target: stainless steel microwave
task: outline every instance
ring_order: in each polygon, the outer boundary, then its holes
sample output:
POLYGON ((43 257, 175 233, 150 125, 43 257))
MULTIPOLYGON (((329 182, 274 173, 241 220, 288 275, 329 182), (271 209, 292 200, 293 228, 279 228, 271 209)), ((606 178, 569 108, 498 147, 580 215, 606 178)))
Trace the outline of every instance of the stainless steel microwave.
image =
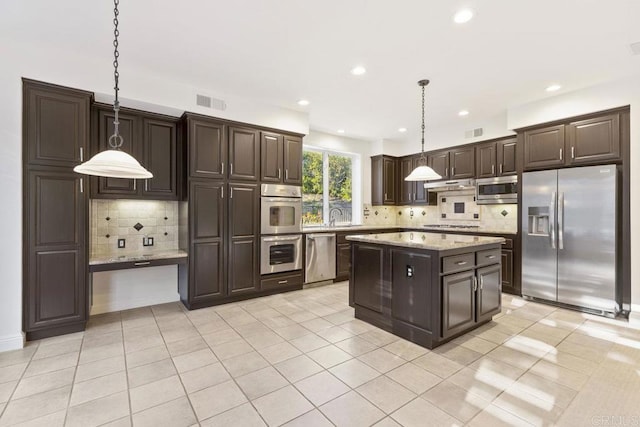
POLYGON ((517 175, 512 176, 508 176, 491 178, 476 179, 476 204, 517 204, 517 175))

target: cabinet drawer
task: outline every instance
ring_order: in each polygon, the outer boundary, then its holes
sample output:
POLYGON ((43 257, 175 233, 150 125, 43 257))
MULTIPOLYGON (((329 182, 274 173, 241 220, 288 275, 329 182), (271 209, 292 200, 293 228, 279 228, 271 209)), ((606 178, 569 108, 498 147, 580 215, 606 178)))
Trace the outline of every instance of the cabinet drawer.
POLYGON ((501 248, 496 248, 498 249, 494 249, 479 251, 476 254, 476 265, 479 266, 491 265, 500 262, 501 258, 501 248))
POLYGON ((475 253, 466 253, 466 254, 444 257, 442 260, 442 273, 447 274, 453 272, 466 270, 474 267, 475 263, 475 253))
POLYGON ((502 243, 502 248, 505 249, 513 249, 513 239, 511 238, 506 238, 505 236, 505 242, 502 243))
POLYGON ((286 287, 297 285, 302 285, 303 281, 302 274, 301 272, 287 275, 280 275, 276 277, 270 277, 261 279, 261 284, 262 290, 268 290, 277 288, 286 287))

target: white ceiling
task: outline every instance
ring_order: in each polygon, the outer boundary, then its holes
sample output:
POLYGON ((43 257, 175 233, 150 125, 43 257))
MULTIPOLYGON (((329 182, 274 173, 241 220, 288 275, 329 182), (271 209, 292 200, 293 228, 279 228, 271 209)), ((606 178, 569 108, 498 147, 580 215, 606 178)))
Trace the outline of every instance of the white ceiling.
MULTIPOLYGON (((632 56, 628 44, 640 41, 640 0, 400 0, 224 0, 121 0, 121 54, 123 76, 127 66, 147 69, 151 73, 207 90, 234 94, 289 108, 309 111, 311 128, 335 133, 338 128, 346 129, 346 135, 368 139, 399 138, 398 127, 409 127, 408 135, 420 129, 419 79, 428 78, 433 82, 427 89, 428 126, 451 126, 463 120, 480 121, 503 113, 507 107, 553 95, 543 91, 551 82, 563 85, 560 93, 640 72, 640 55, 632 56), (462 25, 452 23, 453 13, 464 6, 476 12, 473 20, 462 25), (366 74, 358 78, 348 71, 360 63, 368 69, 366 74), (456 113, 463 108, 472 112, 467 119, 459 118, 456 113), (296 101, 302 97, 311 101, 309 107, 298 107, 296 101)), ((112 4, 109 0, 68 0, 64 2, 11 0, 11 4, 4 3, 2 32, 32 43, 47 43, 96 58, 111 54, 112 4)))

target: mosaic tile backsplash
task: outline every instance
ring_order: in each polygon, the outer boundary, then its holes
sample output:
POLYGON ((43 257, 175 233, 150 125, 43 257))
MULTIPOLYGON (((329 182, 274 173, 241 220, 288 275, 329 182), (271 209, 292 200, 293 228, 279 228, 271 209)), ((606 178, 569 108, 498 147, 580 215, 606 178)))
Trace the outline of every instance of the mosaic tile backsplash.
POLYGON ((100 256, 140 254, 155 251, 178 249, 178 202, 174 201, 118 200, 100 200, 92 199, 90 204, 91 232, 91 256, 100 256), (143 237, 154 237, 154 246, 143 247, 143 237), (123 250, 117 247, 117 242, 120 237, 126 239, 126 246, 123 250))

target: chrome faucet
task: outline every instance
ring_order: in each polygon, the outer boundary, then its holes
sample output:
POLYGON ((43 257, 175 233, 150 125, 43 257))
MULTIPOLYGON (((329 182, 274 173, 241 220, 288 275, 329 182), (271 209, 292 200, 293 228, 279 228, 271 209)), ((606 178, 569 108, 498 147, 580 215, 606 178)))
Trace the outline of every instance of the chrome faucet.
POLYGON ((335 217, 333 218, 331 218, 329 222, 329 227, 335 227, 335 217))
POLYGON ((334 214, 338 213, 342 218, 343 214, 343 210, 339 208, 335 207, 330 209, 329 214, 329 227, 335 227, 335 225, 336 219, 334 214))

